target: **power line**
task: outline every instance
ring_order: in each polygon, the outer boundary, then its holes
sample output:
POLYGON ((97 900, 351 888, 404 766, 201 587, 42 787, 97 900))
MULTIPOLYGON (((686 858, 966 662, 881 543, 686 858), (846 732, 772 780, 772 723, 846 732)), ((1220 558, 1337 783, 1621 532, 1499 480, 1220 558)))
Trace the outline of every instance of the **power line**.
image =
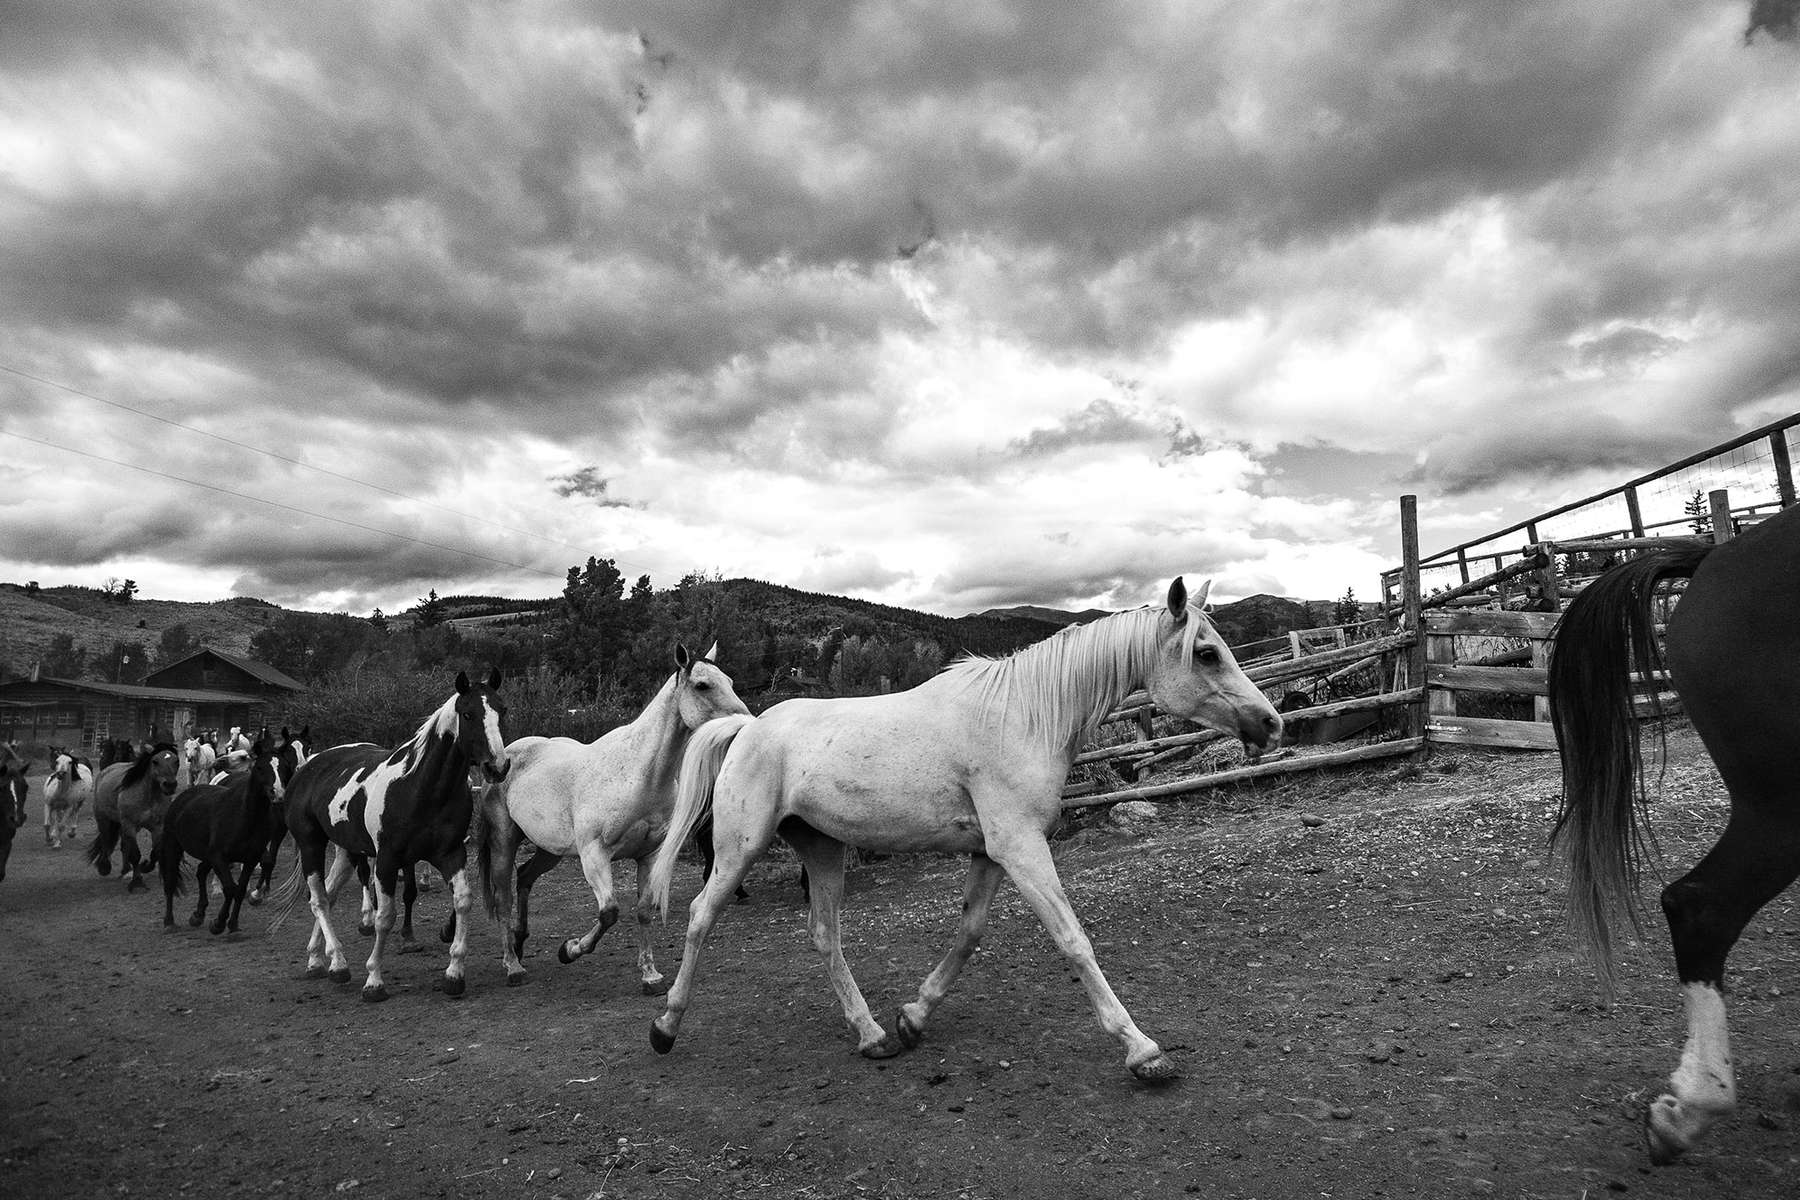
MULTIPOLYGON (((308 463, 278 452, 246 443, 54 380, 0 362, 0 371, 117 409, 297 467, 360 486, 514 534, 533 538, 585 555, 591 555, 591 550, 530 530, 515 527, 402 492, 378 483, 308 463)), ((614 561, 629 567, 641 566, 616 557, 614 561)))
POLYGON ((504 567, 565 580, 565 575, 462 548, 338 517, 139 465, 10 430, 0 429, 1 434, 57 450, 245 500, 251 501, 298 514, 452 553, 504 567))

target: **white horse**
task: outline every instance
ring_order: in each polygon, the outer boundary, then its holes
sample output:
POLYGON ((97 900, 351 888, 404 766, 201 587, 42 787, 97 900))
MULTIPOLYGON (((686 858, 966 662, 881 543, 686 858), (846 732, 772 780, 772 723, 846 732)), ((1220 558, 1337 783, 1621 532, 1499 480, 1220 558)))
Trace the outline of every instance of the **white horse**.
POLYGON ((94 772, 88 763, 69 752, 52 747, 53 769, 44 784, 44 828, 46 843, 53 848, 60 848, 64 835, 73 838, 77 835, 77 819, 82 808, 92 800, 94 772))
POLYGON ((746 871, 778 832, 797 849, 811 877, 810 932, 862 1055, 883 1059, 915 1045, 982 936, 1001 873, 1010 877, 1079 974, 1103 1028, 1124 1043, 1126 1066, 1141 1080, 1158 1084, 1179 1074, 1160 1046, 1139 1030, 1104 978, 1061 886, 1046 837, 1061 812, 1061 787, 1078 748, 1126 695, 1144 685, 1157 708, 1264 747, 1280 736, 1281 718, 1236 662, 1202 611, 1210 583, 1191 602, 1178 576, 1162 604, 1124 612, 1064 631, 1004 659, 966 659, 910 691, 862 698, 788 700, 758 718, 732 717, 710 723, 692 737, 684 760, 671 828, 650 874, 652 896, 665 915, 678 848, 711 802, 716 869, 691 905, 683 961, 650 1037, 657 1052, 670 1051, 690 1002, 706 937, 746 871), (846 844, 882 851, 938 851, 970 854, 960 929, 946 954, 897 1016, 897 1037, 875 1021, 843 958, 838 927, 846 844))
POLYGON ((490 785, 480 809, 493 830, 491 838, 475 837, 488 911, 503 923, 503 962, 510 986, 525 981, 520 955, 528 933, 529 892, 536 879, 567 855, 577 854, 599 909, 599 919, 584 935, 567 939, 558 948, 558 960, 567 964, 591 952, 620 914, 614 894, 613 862, 621 858, 635 859, 638 873, 639 972, 645 994, 660 994, 668 986, 655 964, 649 940, 653 916, 646 881, 650 859, 668 831, 681 757, 692 731, 714 718, 747 712, 730 679, 714 662, 717 645, 697 659, 680 643, 674 650, 676 669, 636 719, 587 744, 570 738, 524 737, 506 747, 513 768, 505 781, 490 785), (522 833, 538 850, 518 871, 515 897, 513 868, 522 833))
POLYGON ((212 779, 216 757, 216 752, 211 742, 204 737, 189 737, 184 743, 183 750, 190 783, 209 783, 212 779))

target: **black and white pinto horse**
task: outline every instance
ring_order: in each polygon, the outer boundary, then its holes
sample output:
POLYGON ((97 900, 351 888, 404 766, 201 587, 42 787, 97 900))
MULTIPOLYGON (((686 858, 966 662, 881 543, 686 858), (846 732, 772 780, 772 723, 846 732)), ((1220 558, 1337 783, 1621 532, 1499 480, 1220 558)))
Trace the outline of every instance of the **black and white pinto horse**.
POLYGON ((197 927, 204 921, 208 905, 207 873, 216 873, 225 891, 219 911, 211 926, 211 933, 236 932, 249 880, 271 839, 272 829, 285 825, 284 790, 299 764, 291 743, 283 743, 265 730, 252 745, 249 770, 224 784, 199 783, 177 794, 166 815, 159 853, 159 864, 165 895, 164 927, 174 927, 174 897, 183 890, 182 867, 184 853, 196 858, 195 879, 199 901, 187 924, 197 927), (233 881, 233 863, 244 864, 239 878, 233 881))
POLYGON ((163 819, 175 792, 181 759, 177 748, 167 743, 158 743, 140 752, 132 762, 117 762, 102 768, 95 781, 93 803, 97 834, 85 853, 100 875, 111 874, 111 855, 115 846, 119 847, 129 890, 148 890, 142 878, 156 858, 163 819), (151 834, 150 860, 142 860, 136 835, 141 828, 151 834))
POLYGON ((1688 1039, 1667 1091, 1651 1103, 1646 1120, 1651 1159, 1666 1164, 1693 1147, 1737 1103, 1724 997, 1725 959, 1751 918, 1800 876, 1800 788, 1795 785, 1800 726, 1800 627, 1795 618, 1800 586, 1800 508, 1795 506, 1721 545, 1653 551, 1606 573, 1573 600, 1557 628, 1548 678, 1548 693, 1562 760, 1565 796, 1554 836, 1570 863, 1570 922, 1596 957, 1609 992, 1614 928, 1636 920, 1640 860, 1649 836, 1630 672, 1667 664, 1676 692, 1730 793, 1730 815, 1721 838, 1697 865, 1661 892, 1686 1013, 1688 1039), (1658 647, 1654 595, 1659 582, 1689 579, 1667 623, 1666 648, 1658 647))
POLYGON ((378 901, 373 944, 362 994, 368 1002, 388 999, 381 968, 388 937, 395 923, 395 888, 406 865, 426 860, 451 882, 456 927, 442 987, 452 997, 465 989, 464 967, 472 892, 467 870, 466 845, 472 810, 469 769, 481 767, 491 779, 504 778, 508 764, 502 726, 505 708, 498 695, 501 673, 495 668, 485 684, 473 684, 460 672, 450 698, 426 719, 410 741, 392 750, 366 743, 331 747, 310 758, 287 787, 286 820, 300 850, 296 869, 278 889, 280 910, 270 929, 277 928, 299 901, 299 880, 304 877, 314 924, 308 947, 308 975, 346 983, 352 974, 330 916, 331 903, 359 857, 373 861, 378 901), (326 877, 326 850, 333 842, 341 848, 326 877))
POLYGON ((53 766, 44 783, 44 832, 46 845, 60 849, 64 836, 73 839, 77 833, 77 820, 83 807, 92 801, 95 772, 86 759, 71 752, 52 746, 53 766))

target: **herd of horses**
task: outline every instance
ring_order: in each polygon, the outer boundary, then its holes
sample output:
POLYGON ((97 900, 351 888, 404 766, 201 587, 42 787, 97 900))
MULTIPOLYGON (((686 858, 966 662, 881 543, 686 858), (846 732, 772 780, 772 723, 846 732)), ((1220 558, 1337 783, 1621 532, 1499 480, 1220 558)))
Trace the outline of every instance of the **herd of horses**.
MULTIPOLYGON (((473 898, 502 926, 502 961, 509 986, 523 983, 531 885, 564 857, 576 856, 596 900, 596 920, 557 949, 565 964, 588 954, 620 916, 612 863, 626 857, 637 865, 638 978, 645 994, 667 994, 649 1037, 658 1054, 671 1051, 694 995, 708 938, 748 870, 778 835, 792 845, 810 874, 809 933, 862 1055, 881 1059, 915 1047, 982 937, 1000 880, 1010 878, 1073 967, 1102 1028, 1121 1044, 1127 1070, 1150 1085, 1176 1078, 1178 1066, 1134 1021, 1109 985, 1063 890, 1047 839, 1061 812, 1060 789, 1078 749, 1127 695, 1144 688, 1158 710, 1241 739, 1253 754, 1277 741, 1283 722, 1205 617, 1206 587, 1191 597, 1178 577, 1160 602, 1073 627, 1004 658, 967 658, 910 691, 858 698, 789 700, 753 717, 713 658, 676 646, 672 674, 636 719, 592 742, 530 736, 507 740, 499 671, 476 683, 459 673, 451 694, 402 746, 338 745, 309 756, 303 733, 260 731, 238 771, 175 792, 176 748, 156 745, 90 780, 99 835, 89 853, 105 875, 117 840, 133 885, 140 886, 135 827, 150 829, 171 926, 186 855, 197 859, 195 926, 207 915, 206 871, 217 873, 225 895, 211 931, 234 930, 252 876, 290 835, 299 849, 291 872, 273 891, 272 933, 305 903, 311 914, 306 973, 344 983, 353 976, 331 909, 353 872, 364 883, 372 947, 364 965, 363 999, 386 1000, 383 963, 397 919, 397 887, 423 861, 449 881, 453 905, 442 991, 461 995, 473 898), (839 921, 847 846, 884 851, 935 851, 968 856, 961 919, 949 947, 887 1028, 873 1015, 842 954, 839 921), (656 968, 649 926, 668 909, 681 846, 708 821, 713 862, 689 908, 683 956, 672 983, 656 968)), ((1572 920, 1609 978, 1614 925, 1634 913, 1636 879, 1648 832, 1631 672, 1666 668, 1731 795, 1731 819, 1717 847, 1662 893, 1686 1004, 1689 1038, 1667 1092, 1652 1104, 1646 1126, 1652 1159, 1667 1163, 1689 1149, 1736 1103, 1723 998, 1724 959, 1752 914, 1800 876, 1800 803, 1790 777, 1800 709, 1800 632, 1790 614, 1800 583, 1800 509, 1791 509, 1721 546, 1647 552, 1579 593, 1560 622, 1548 683, 1566 783, 1555 840, 1570 864, 1572 920), (1656 637, 1656 584, 1687 579, 1663 648, 1656 637)), ((58 758, 55 780, 83 781, 58 758)))

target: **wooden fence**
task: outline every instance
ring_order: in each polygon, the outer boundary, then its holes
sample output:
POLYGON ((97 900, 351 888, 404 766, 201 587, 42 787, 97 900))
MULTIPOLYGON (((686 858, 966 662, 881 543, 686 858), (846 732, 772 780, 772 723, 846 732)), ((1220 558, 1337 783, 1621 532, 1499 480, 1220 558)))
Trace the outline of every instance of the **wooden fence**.
MULTIPOLYGON (((1422 596, 1416 497, 1401 498, 1402 564, 1382 626, 1335 627, 1291 639, 1289 652, 1243 662, 1248 677, 1270 693, 1304 681, 1321 691, 1348 677, 1377 678, 1383 683, 1374 690, 1288 711, 1287 721, 1324 720, 1357 713, 1399 713, 1401 727, 1385 740, 1308 752, 1284 749, 1265 759, 1162 782, 1103 790, 1091 783, 1071 784, 1064 792, 1065 809, 1180 796, 1235 782, 1426 752, 1433 745, 1492 747, 1545 751, 1557 748, 1546 703, 1550 645, 1562 606, 1596 576, 1595 561, 1610 563, 1646 549, 1672 547, 1697 540, 1689 536, 1647 537, 1616 530, 1599 537, 1529 543, 1486 574, 1422 596), (1518 611, 1507 604, 1525 604, 1538 611, 1518 611)), ((1137 740, 1086 749, 1075 764, 1109 764, 1133 777, 1226 738, 1211 730, 1154 735, 1150 700, 1141 693, 1128 698, 1106 721, 1135 723, 1137 740)), ((1710 541, 1727 541, 1744 525, 1768 515, 1757 506, 1735 509, 1726 490, 1709 493, 1710 541)), ((1639 677, 1639 715, 1671 708, 1675 700, 1664 677, 1639 677)))

